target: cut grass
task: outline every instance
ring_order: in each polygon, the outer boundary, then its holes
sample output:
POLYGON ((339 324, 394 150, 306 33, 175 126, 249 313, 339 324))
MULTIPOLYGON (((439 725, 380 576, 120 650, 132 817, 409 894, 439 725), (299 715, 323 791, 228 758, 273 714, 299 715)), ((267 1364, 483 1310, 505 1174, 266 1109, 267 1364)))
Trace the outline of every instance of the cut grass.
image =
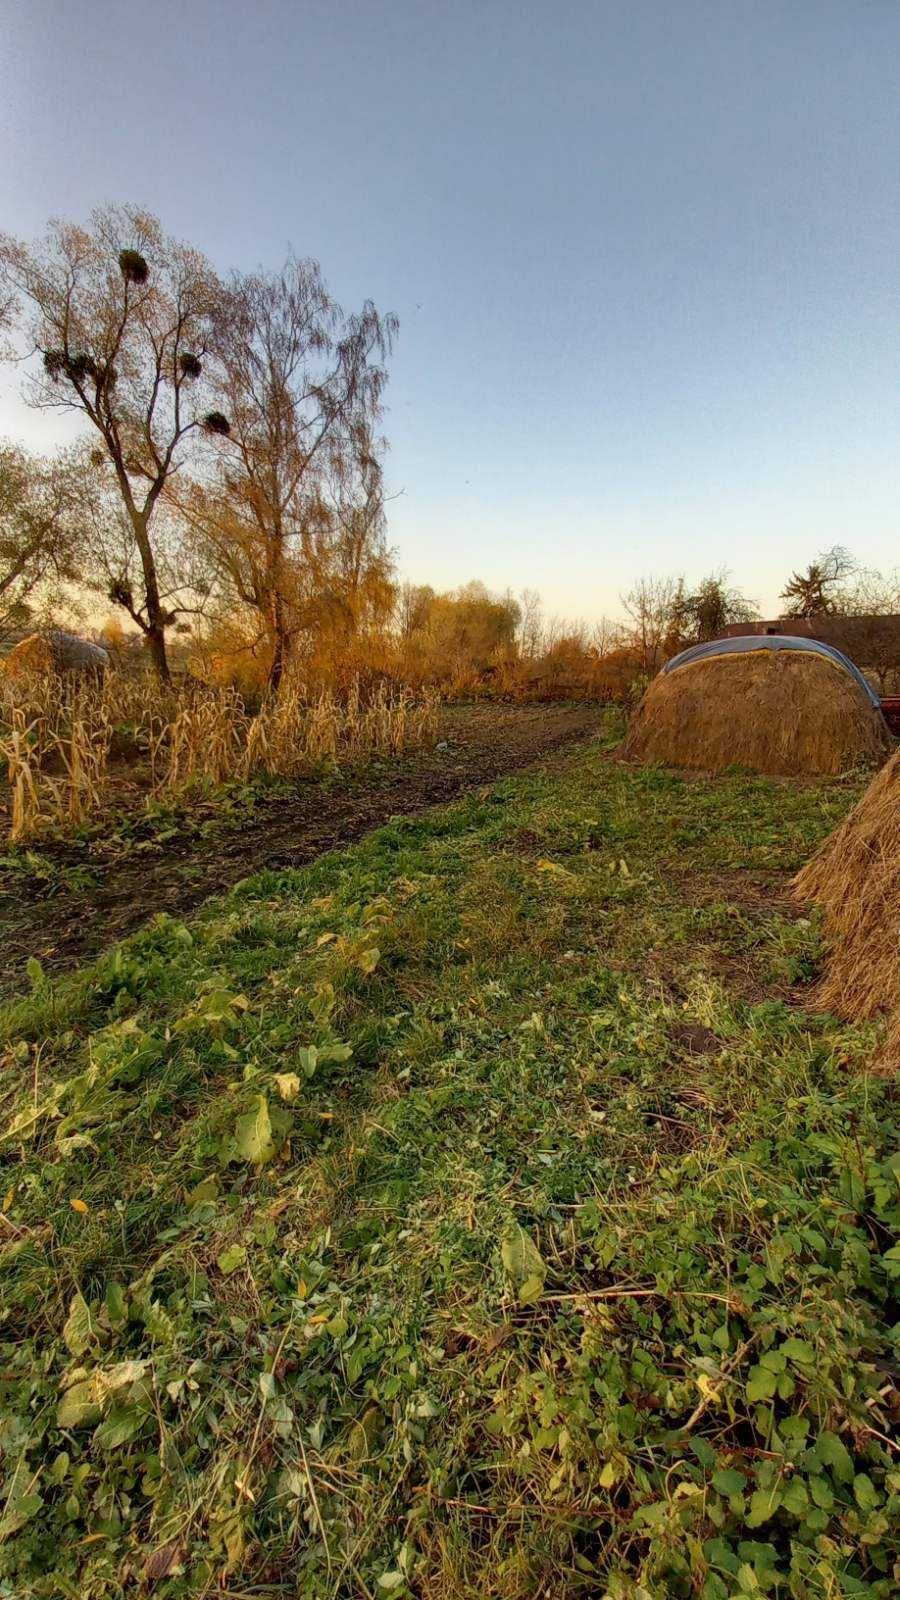
POLYGON ((891 1082, 866 1071, 878 1032, 805 1013, 797 990, 818 968, 818 927, 778 910, 778 890, 856 798, 853 785, 794 786, 733 775, 710 783, 617 766, 597 747, 446 808, 389 826, 300 872, 260 873, 187 925, 163 919, 83 973, 51 984, 32 966, 33 992, 0 1015, 8 1062, 2 1260, 5 1504, 0 1533, 0 1595, 116 1597, 146 1586, 159 1596, 572 1596, 894 1595, 899 1465, 889 1438, 896 1409, 898 1159, 891 1082))

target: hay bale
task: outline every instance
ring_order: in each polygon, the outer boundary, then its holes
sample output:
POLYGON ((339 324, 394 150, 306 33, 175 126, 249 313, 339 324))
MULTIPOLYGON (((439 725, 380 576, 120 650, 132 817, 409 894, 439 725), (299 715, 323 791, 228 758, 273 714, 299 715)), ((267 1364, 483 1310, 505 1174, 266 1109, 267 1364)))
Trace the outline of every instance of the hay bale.
POLYGON ((6 676, 14 682, 34 677, 42 677, 52 674, 54 669, 52 649, 47 639, 39 635, 31 635, 20 641, 9 654, 4 663, 6 676))
POLYGON ((103 674, 108 667, 110 660, 109 653, 103 647, 70 633, 54 629, 47 634, 53 657, 54 670, 59 673, 88 673, 103 674))
POLYGON ((844 823, 832 833, 795 879, 794 890, 799 900, 818 904, 823 910, 826 936, 831 952, 826 974, 816 993, 823 1008, 852 1020, 870 1019, 884 1011, 890 1013, 888 1055, 894 1065, 900 1065, 900 755, 898 751, 876 776, 844 823))
POLYGON ((20 641, 9 654, 4 664, 7 677, 13 680, 67 673, 89 673, 102 674, 109 665, 109 653, 103 648, 64 631, 52 629, 46 635, 34 634, 20 641))
POLYGON ((861 764, 880 764, 892 748, 884 719, 852 672, 827 657, 807 651, 752 649, 693 660, 657 676, 648 688, 630 724, 622 753, 626 759, 716 771, 735 764, 772 775, 835 775, 861 764))

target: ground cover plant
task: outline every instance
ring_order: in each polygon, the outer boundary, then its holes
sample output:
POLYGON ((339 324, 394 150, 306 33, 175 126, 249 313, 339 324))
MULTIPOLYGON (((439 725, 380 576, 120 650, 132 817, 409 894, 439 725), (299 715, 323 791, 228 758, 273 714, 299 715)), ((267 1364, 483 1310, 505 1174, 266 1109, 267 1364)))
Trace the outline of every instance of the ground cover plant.
POLYGON ((438 810, 389 825, 301 870, 260 872, 188 922, 164 917, 84 971, 52 981, 32 962, 30 993, 3 1008, 2 1441, 7 1484, 0 1526, 0 1594, 47 1596, 498 1596, 879 1596, 897 1593, 900 1466, 891 1436, 897 1413, 898 1156, 892 1079, 872 1072, 878 1025, 847 1025, 805 1007, 822 958, 818 925, 790 902, 786 881, 852 805, 861 783, 791 784, 729 773, 709 782, 615 763, 602 740, 438 810))
POLYGON ((412 814, 533 763, 539 756, 595 733, 601 716, 593 705, 514 706, 485 703, 462 705, 438 705, 435 739, 398 753, 371 752, 342 766, 330 759, 293 778, 257 774, 252 780, 197 785, 183 793, 142 804, 139 790, 112 788, 102 812, 77 826, 48 831, 35 843, 7 844, 0 855, 0 942, 5 958, 0 971, 0 994, 21 989, 27 960, 34 955, 49 973, 81 964, 146 923, 156 911, 180 917, 239 880, 265 868, 303 865, 339 843, 348 843, 397 814, 412 814))

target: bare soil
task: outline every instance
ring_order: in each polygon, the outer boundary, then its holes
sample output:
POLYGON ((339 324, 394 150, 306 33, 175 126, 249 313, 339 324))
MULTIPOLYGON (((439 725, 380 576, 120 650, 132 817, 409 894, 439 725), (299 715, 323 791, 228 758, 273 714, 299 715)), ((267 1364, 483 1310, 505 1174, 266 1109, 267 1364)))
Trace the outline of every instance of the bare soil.
POLYGON ((86 840, 41 841, 34 873, 0 867, 0 990, 19 988, 25 961, 35 956, 47 971, 61 971, 89 960, 161 911, 178 917, 260 869, 303 865, 331 848, 349 843, 397 814, 409 815, 452 799, 597 732, 603 713, 597 705, 487 705, 445 707, 435 748, 292 785, 255 799, 249 812, 235 805, 223 811, 212 802, 201 803, 183 823, 161 833, 148 827, 143 839, 139 823, 122 833, 107 829, 86 840))

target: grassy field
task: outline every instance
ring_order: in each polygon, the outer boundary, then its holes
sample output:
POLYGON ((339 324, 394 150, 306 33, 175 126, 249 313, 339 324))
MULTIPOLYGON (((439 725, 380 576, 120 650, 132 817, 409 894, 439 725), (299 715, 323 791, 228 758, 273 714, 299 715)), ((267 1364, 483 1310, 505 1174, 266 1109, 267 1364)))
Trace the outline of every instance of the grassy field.
POLYGON ((858 785, 802 786, 732 775, 710 782, 618 766, 601 741, 440 809, 389 825, 301 870, 259 873, 186 923, 164 918, 84 971, 52 982, 31 962, 32 993, 3 1009, 2 1437, 8 1485, 0 1529, 0 1596, 54 1596, 449 1597, 894 1596, 900 1587, 897 1351, 900 1191, 893 1083, 869 1070, 877 1035, 805 1009, 821 955, 817 928, 785 898, 786 880, 854 800, 858 785))

